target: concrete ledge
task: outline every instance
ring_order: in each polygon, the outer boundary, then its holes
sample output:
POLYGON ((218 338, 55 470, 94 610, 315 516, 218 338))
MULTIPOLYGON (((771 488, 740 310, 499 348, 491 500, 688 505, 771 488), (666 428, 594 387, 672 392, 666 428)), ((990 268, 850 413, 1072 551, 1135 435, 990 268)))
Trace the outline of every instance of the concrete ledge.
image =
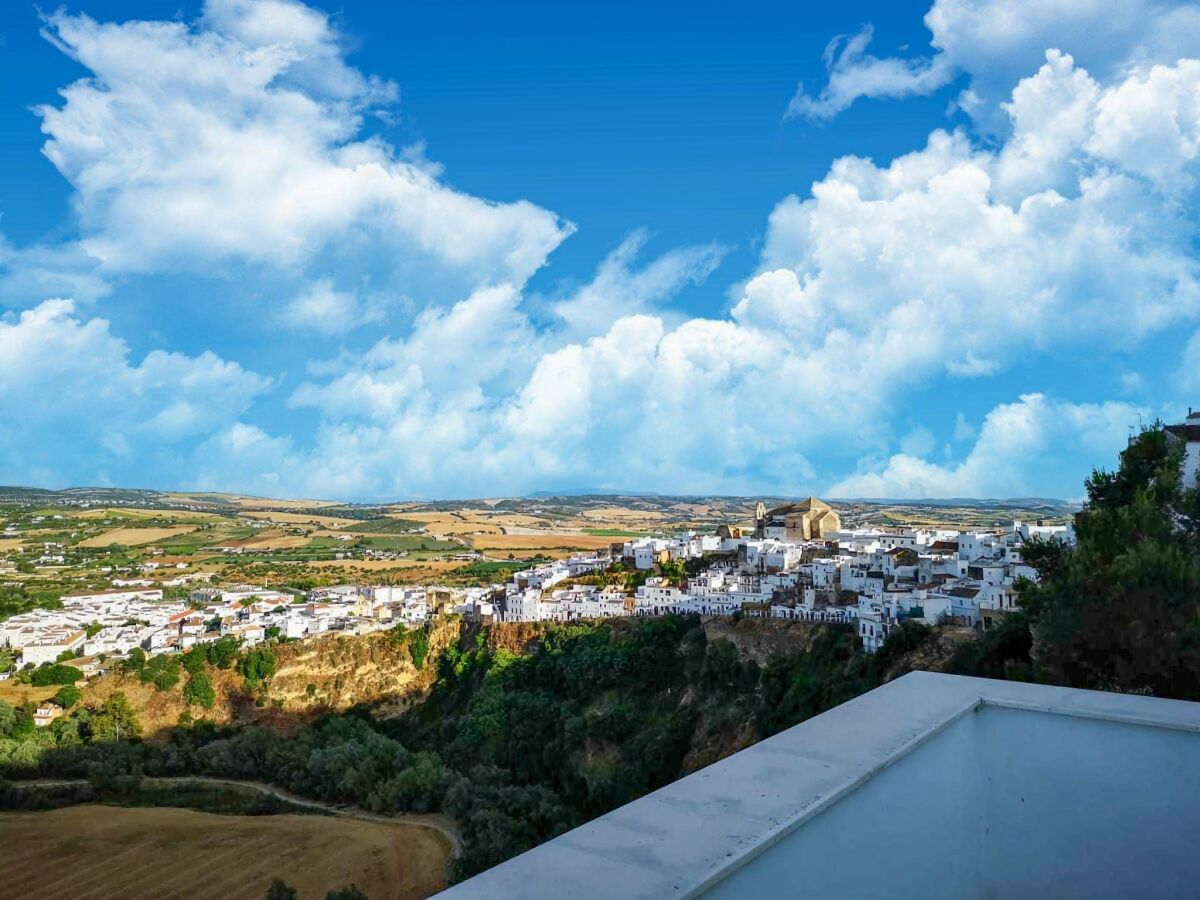
POLYGON ((685 898, 703 895, 975 711, 990 706, 1200 734, 1200 704, 920 672, 915 672, 766 740, 548 842, 439 895, 450 900, 509 897, 552 898, 685 898))

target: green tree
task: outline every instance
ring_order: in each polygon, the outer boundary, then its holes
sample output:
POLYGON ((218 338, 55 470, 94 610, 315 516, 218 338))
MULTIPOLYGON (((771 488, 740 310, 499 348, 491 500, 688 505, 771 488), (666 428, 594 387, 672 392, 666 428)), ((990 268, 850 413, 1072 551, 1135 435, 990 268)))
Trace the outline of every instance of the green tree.
POLYGON ((72 685, 83 677, 78 668, 69 665, 54 663, 56 664, 45 664, 33 670, 30 677, 30 682, 33 686, 72 685))
POLYGON ((126 664, 128 670, 134 672, 140 672, 146 663, 146 652, 140 647, 134 647, 130 652, 126 664))
POLYGON ((10 704, 3 700, 0 700, 0 739, 12 738, 14 736, 18 721, 18 717, 16 709, 10 704))
POLYGON ((207 661, 207 654, 204 648, 200 645, 195 645, 182 655, 182 666, 191 676, 204 671, 207 661))
POLYGON ((297 896, 297 891, 280 879, 276 878, 271 883, 264 896, 264 900, 296 900, 297 896))
POLYGON ((1122 452, 1117 472, 1095 471, 1087 483, 1088 503, 1076 519, 1076 546, 1072 549, 1055 542, 1034 542, 1024 550, 1025 559, 1039 570, 1039 583, 1024 585, 1021 595, 1032 637, 1032 658, 1039 678, 1079 687, 1131 692, 1148 691, 1158 696, 1200 700, 1200 493, 1184 488, 1181 481, 1182 449, 1158 426, 1144 431, 1122 452))
POLYGON ((90 716, 90 727, 93 740, 110 741, 117 741, 139 736, 141 732, 140 724, 124 693, 116 691, 106 699, 98 710, 90 716))
POLYGON ((369 900, 368 895, 360 889, 355 884, 351 884, 342 888, 327 892, 325 896, 325 900, 369 900))
POLYGON ((423 669, 424 665, 429 653, 429 643, 428 638, 429 628, 428 621, 420 628, 409 633, 408 642, 408 647, 413 664, 418 670, 423 669))
POLYGON ((139 672, 139 679, 144 683, 152 683, 158 691, 167 691, 173 689, 181 679, 181 662, 179 656, 169 655, 158 655, 149 659, 139 672))
POLYGON ((202 671, 191 674, 183 692, 184 699, 188 704, 201 706, 205 709, 211 709, 215 703, 216 695, 211 679, 206 671, 202 671))
POLYGON ((246 652, 239 661, 237 667, 238 672, 242 675, 248 688, 253 690, 272 677, 276 671, 277 659, 275 652, 269 645, 261 645, 246 652))
POLYGON ((65 709, 69 709, 75 706, 78 702, 81 696, 81 691, 74 684, 62 686, 55 695, 54 700, 56 703, 65 709))
POLYGON ((237 639, 230 635, 226 635, 207 646, 208 661, 219 669, 229 669, 236 661, 239 643, 237 639))

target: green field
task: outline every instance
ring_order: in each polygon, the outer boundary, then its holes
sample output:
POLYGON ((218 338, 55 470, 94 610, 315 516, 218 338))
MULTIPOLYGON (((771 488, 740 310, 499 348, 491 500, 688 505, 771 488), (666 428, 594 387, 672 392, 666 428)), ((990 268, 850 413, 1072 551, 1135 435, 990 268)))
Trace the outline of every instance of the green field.
POLYGON ((439 552, 463 550, 463 544, 454 541, 440 540, 426 535, 406 535, 393 537, 366 537, 355 544, 363 544, 372 550, 397 552, 406 551, 416 551, 439 552))
POLYGON ((423 523, 416 521, 385 516, 370 519, 342 529, 344 532, 383 534, 400 534, 423 528, 423 523))
POLYGON ((172 555, 191 555, 202 549, 253 536, 257 532, 253 527, 232 521, 213 524, 208 524, 194 532, 172 536, 161 541, 157 545, 165 552, 172 555))

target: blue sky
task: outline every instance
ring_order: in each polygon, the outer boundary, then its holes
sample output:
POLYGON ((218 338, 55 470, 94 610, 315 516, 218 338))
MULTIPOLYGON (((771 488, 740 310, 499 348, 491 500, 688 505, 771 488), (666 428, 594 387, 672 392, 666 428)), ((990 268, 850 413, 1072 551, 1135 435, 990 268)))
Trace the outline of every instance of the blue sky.
POLYGON ((280 0, 209 0, 165 12, 162 3, 92 2, 48 14, 14 3, 0 13, 0 374, 0 482, 44 485, 111 484, 364 499, 482 496, 577 488, 857 496, 1077 496, 1091 467, 1111 464, 1131 426, 1200 402, 1195 187, 1200 130, 1200 12, 1170 0, 866 3, 811 10, 777 4, 354 3, 328 9, 280 0))

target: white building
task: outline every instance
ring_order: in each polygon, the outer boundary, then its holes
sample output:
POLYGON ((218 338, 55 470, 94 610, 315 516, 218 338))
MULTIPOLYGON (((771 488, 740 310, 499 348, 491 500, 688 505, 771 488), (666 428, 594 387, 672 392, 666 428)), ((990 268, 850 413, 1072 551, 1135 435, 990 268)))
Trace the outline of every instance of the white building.
POLYGON ((1184 459, 1182 473, 1183 482, 1186 487, 1193 488, 1200 486, 1200 411, 1193 411, 1190 407, 1184 423, 1177 425, 1167 426, 1166 431, 1174 439, 1183 444, 1184 452, 1184 459))
POLYGON ((41 641, 27 644, 21 648, 22 658, 22 664, 32 664, 36 666, 46 663, 53 663, 66 651, 74 652, 82 648, 86 639, 86 632, 82 630, 71 632, 60 632, 56 635, 46 634, 41 641))

